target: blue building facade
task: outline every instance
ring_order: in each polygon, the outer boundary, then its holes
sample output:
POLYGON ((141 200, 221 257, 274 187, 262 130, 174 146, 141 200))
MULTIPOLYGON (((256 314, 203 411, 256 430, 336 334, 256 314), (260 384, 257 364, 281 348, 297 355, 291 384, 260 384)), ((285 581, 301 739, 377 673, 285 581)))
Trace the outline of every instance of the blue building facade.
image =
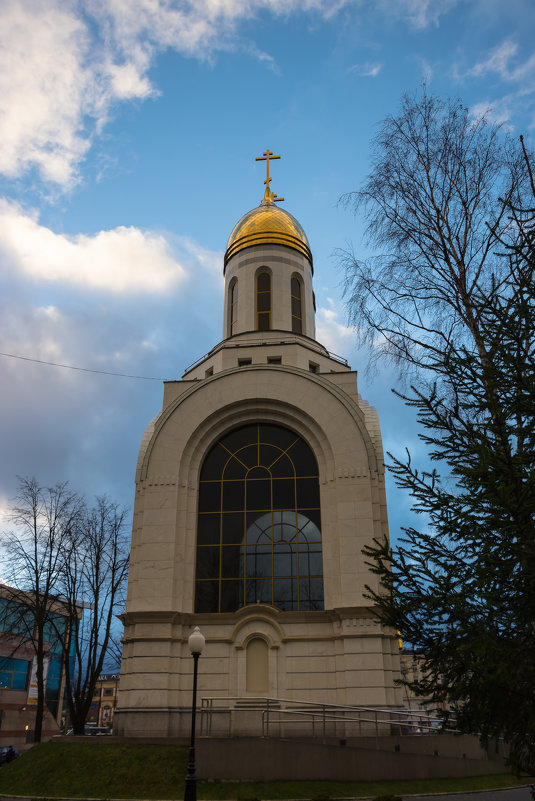
MULTIPOLYGON (((0 588, 4 597, 0 597, 0 745, 13 745, 20 750, 32 743, 37 699, 36 666, 35 650, 32 642, 33 622, 31 606, 25 609, 21 601, 22 593, 15 600, 6 587, 0 588)), ((72 676, 74 665, 74 641, 68 659, 64 659, 64 640, 70 620, 59 612, 52 612, 45 628, 45 710, 42 733, 45 738, 58 733, 62 724, 65 675, 65 662, 72 676)))

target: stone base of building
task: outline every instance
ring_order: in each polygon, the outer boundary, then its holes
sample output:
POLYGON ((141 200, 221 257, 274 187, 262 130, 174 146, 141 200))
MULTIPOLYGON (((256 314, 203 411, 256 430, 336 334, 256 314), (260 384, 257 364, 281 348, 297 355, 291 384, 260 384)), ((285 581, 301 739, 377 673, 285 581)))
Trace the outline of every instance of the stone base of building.
MULTIPOLYGON (((293 730, 300 736, 310 736, 312 726, 324 725, 316 720, 319 704, 348 708, 361 707, 370 707, 371 724, 375 725, 373 709, 403 707, 401 692, 395 681, 400 675, 398 640, 394 633, 382 629, 370 610, 364 607, 308 612, 283 612, 271 606, 257 604, 228 614, 130 613, 124 614, 125 629, 119 700, 114 720, 114 731, 125 736, 184 736, 190 729, 183 711, 191 708, 193 662, 187 641, 193 625, 199 625, 206 638, 206 646, 199 660, 198 689, 199 725, 215 736, 229 736, 229 731, 240 736, 261 735, 267 724, 277 736, 288 736, 293 730), (282 706, 295 705, 277 724, 282 706), (265 698, 271 699, 266 713, 265 698)), ((333 735, 342 737, 362 734, 370 722, 362 715, 357 721, 343 725, 344 730, 333 735)))
POLYGON ((191 707, 179 709, 159 709, 117 710, 114 717, 113 728, 113 735, 121 738, 126 737, 146 740, 147 738, 157 740, 163 739, 186 743, 191 727, 191 707))
MULTIPOLYGON (((407 721, 406 710, 383 710, 324 707, 320 704, 306 705, 279 702, 268 699, 259 699, 254 706, 249 702, 239 701, 231 706, 223 704, 213 707, 205 705, 197 709, 197 732, 199 737, 224 738, 260 737, 294 739, 319 739, 323 741, 347 741, 352 738, 373 737, 389 735, 394 731, 407 732, 418 729, 416 722, 407 721)), ((134 738, 167 738, 185 742, 189 736, 191 727, 191 706, 179 709, 119 710, 115 714, 113 732, 116 736, 134 738)))

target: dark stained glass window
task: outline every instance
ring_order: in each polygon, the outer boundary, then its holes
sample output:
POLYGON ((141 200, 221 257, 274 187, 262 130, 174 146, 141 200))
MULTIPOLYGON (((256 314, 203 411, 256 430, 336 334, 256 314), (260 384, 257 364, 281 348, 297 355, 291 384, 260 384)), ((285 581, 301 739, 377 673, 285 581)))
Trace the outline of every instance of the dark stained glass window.
POLYGON ((302 334, 302 308, 301 285, 299 278, 294 274, 291 279, 291 304, 292 326, 292 332, 302 334))
POLYGON ((230 335, 232 336, 236 333, 237 325, 238 293, 238 283, 236 278, 231 285, 230 290, 230 335))
POLYGON ((230 612, 246 605, 259 602, 276 606, 284 610, 306 610, 323 609, 323 585, 319 488, 317 463, 309 446, 295 433, 285 428, 269 424, 254 424, 235 429, 219 440, 205 456, 200 476, 197 537, 196 594, 195 608, 197 612, 230 612))
POLYGON ((262 331, 271 329, 271 274, 268 272, 261 272, 257 275, 256 282, 256 303, 257 329, 262 331))

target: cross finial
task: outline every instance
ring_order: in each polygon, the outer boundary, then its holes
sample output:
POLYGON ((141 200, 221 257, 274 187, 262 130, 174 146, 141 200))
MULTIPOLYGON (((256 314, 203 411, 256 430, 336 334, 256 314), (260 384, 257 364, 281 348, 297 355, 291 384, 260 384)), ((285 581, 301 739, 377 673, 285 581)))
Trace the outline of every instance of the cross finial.
POLYGON ((284 200, 284 198, 278 196, 270 191, 269 185, 271 181, 271 178, 269 172, 269 164, 270 160, 281 159, 280 155, 273 155, 273 152, 268 149, 259 157, 255 157, 256 161, 266 160, 266 178, 264 182, 266 187, 264 195, 264 202, 275 202, 284 200))

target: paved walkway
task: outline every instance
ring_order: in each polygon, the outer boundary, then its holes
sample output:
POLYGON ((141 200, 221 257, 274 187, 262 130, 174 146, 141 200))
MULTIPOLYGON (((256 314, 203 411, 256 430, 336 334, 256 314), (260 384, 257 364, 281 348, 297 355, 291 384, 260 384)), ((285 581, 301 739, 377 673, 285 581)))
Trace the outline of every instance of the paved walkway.
MULTIPOLYGON (((412 801, 531 801, 531 786, 527 786, 502 789, 429 795, 406 795, 402 798, 412 801)), ((21 796, 5 794, 0 794, 0 801, 34 801, 35 796, 21 796)), ((77 799, 59 798, 55 801, 99 801, 99 799, 77 799)), ((360 797, 354 801, 364 801, 360 797)))
POLYGON ((531 791, 530 786, 523 786, 523 787, 467 792, 462 792, 449 794, 431 795, 405 796, 405 798, 417 799, 419 801, 531 801, 531 791))

